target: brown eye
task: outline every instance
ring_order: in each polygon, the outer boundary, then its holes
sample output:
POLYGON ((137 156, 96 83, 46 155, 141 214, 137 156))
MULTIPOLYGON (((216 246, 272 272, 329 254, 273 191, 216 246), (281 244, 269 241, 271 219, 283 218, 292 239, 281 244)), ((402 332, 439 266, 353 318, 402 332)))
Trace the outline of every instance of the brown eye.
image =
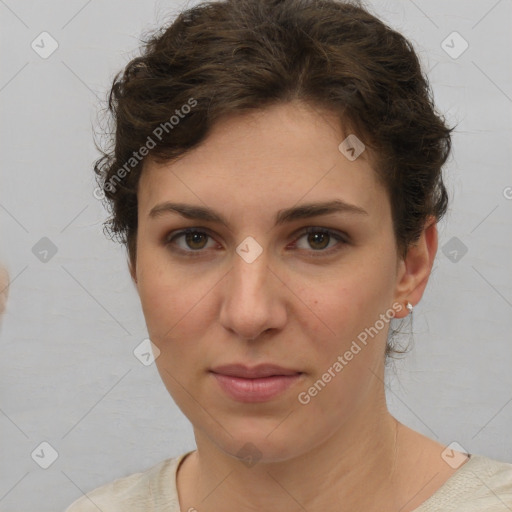
POLYGON ((317 249, 324 249, 328 246, 330 239, 330 235, 326 233, 322 232, 317 232, 315 233, 308 233, 308 242, 312 248, 317 249))
POLYGON ((297 240, 306 239, 306 246, 302 246, 302 248, 298 242, 294 243, 297 248, 314 253, 315 252, 320 254, 313 254, 314 256, 327 255, 339 250, 348 243, 345 237, 334 231, 322 228, 309 227, 299 237, 297 240))
POLYGON ((208 236, 204 233, 198 232, 190 232, 185 234, 185 242, 188 247, 195 250, 204 248, 208 236))
MULTIPOLYGON (((326 256, 338 251, 348 244, 348 236, 325 228, 320 228, 310 227, 305 230, 296 240, 293 245, 300 250, 308 252, 313 256, 326 256), (305 244, 299 241, 303 239, 307 240, 305 244)), ((169 247, 172 251, 189 256, 200 256, 206 252, 206 249, 215 247, 215 241, 209 233, 196 228, 189 228, 181 231, 171 233, 164 239, 164 245, 169 247), (207 246, 210 240, 213 245, 207 246)))
POLYGON ((165 246, 176 246, 172 249, 180 252, 187 253, 200 252, 204 252, 203 249, 207 248, 207 244, 210 239, 213 240, 209 234, 203 231, 196 229, 190 229, 190 228, 174 234, 173 236, 168 236, 165 241, 165 246), (177 243, 178 239, 181 243, 177 243))

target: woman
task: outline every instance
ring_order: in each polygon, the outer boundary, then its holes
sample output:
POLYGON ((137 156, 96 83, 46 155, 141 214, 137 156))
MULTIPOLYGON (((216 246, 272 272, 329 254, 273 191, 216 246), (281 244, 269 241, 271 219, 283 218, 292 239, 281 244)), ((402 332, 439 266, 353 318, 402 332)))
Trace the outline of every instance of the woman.
POLYGON ((388 339, 391 318, 404 319, 422 298, 437 251, 437 223, 448 208, 441 170, 451 150, 450 129, 435 111, 427 79, 409 42, 354 2, 283 0, 227 0, 201 4, 187 11, 149 40, 142 53, 114 80, 109 104, 115 125, 113 147, 95 164, 101 189, 112 209, 109 230, 127 245, 130 272, 139 294, 159 372, 169 393, 192 424, 198 449, 166 460, 149 469, 106 484, 74 502, 66 512, 93 511, 297 511, 497 511, 512 507, 512 465, 447 447, 401 424, 387 410, 384 386, 385 362, 395 352, 388 339))

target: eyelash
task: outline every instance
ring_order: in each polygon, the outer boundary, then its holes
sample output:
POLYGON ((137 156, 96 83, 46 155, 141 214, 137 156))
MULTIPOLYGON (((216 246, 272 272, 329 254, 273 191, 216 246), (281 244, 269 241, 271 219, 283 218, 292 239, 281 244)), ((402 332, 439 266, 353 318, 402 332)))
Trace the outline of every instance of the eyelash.
MULTIPOLYGON (((299 233, 293 243, 295 243, 304 236, 310 234, 324 234, 329 236, 339 242, 335 246, 325 250, 321 249, 317 250, 311 249, 311 257, 323 257, 328 256, 342 250, 344 245, 348 244, 348 236, 326 228, 313 227, 309 227, 299 233)), ((171 232, 165 237, 164 244, 166 247, 172 245, 175 240, 187 234, 193 233, 197 233, 205 235, 211 239, 214 239, 210 234, 208 229, 204 228, 189 228, 176 232, 171 232)), ((205 251, 204 249, 192 250, 185 250, 173 247, 171 250, 189 257, 201 257, 205 251)))

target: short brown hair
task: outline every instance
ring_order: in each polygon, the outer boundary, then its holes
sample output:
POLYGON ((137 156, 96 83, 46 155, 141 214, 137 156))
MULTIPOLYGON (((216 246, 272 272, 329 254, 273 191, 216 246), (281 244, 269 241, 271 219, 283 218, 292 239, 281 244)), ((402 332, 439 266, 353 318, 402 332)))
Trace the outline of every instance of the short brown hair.
POLYGON ((451 152, 451 130, 436 111, 427 77, 423 73, 417 56, 410 42, 373 15, 358 1, 314 0, 222 0, 202 3, 180 13, 170 25, 156 30, 143 44, 140 56, 132 60, 115 78, 110 92, 108 106, 113 123, 112 142, 95 165, 99 185, 104 191, 111 217, 105 223, 106 232, 127 246, 131 265, 136 263, 137 206, 137 186, 144 159, 137 152, 142 148, 156 160, 171 161, 199 145, 221 118, 295 100, 300 100, 337 114, 342 126, 362 140, 376 158, 373 166, 377 176, 386 189, 390 200, 397 251, 404 258, 409 246, 418 239, 429 216, 441 219, 449 202, 440 170, 451 152))

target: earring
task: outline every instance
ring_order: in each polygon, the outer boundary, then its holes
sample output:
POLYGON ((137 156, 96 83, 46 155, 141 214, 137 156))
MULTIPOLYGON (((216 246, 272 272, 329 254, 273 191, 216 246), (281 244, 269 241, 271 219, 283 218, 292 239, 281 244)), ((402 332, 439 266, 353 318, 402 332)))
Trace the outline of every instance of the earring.
POLYGON ((406 307, 408 309, 409 313, 412 313, 413 309, 413 308, 412 304, 408 301, 407 300, 406 307))

